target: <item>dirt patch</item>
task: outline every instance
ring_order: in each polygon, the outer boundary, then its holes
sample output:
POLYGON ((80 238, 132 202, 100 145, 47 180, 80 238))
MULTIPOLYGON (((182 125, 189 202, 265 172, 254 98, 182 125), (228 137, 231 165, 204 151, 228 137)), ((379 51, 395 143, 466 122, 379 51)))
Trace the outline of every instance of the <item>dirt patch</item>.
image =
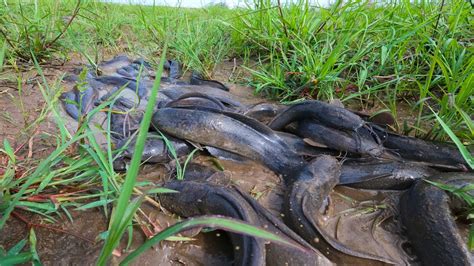
POLYGON ((65 217, 59 218, 58 222, 52 224, 44 221, 41 217, 20 211, 16 211, 9 220, 0 235, 0 244, 7 250, 21 240, 28 237, 28 225, 21 219, 24 218, 31 223, 39 224, 42 226, 32 226, 35 232, 38 240, 37 245, 37 250, 43 264, 46 265, 93 265, 97 256, 99 255, 101 244, 97 243, 96 239, 101 232, 105 231, 107 222, 100 210, 78 212, 72 211, 71 213, 73 221, 68 221, 65 217))

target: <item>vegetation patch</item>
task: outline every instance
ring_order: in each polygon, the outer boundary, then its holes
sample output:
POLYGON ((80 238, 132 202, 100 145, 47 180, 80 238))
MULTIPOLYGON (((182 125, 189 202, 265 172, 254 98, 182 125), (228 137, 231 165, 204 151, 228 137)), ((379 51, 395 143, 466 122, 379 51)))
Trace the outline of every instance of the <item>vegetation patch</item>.
MULTIPOLYGON (((110 131, 103 132, 109 144, 105 152, 93 138, 98 126, 88 122, 96 112, 111 109, 112 100, 103 103, 81 118, 76 133, 72 135, 67 129, 58 109, 64 73, 50 76, 47 69, 64 69, 70 61, 89 66, 96 73, 100 72, 99 63, 112 55, 123 53, 150 60, 160 77, 165 57, 174 59, 182 63, 185 71, 197 70, 205 78, 214 78, 222 64, 231 61, 235 65, 230 78, 225 81, 252 86, 256 94, 287 104, 306 99, 333 100, 338 99, 349 108, 362 112, 388 112, 395 120, 392 130, 425 139, 454 142, 470 167, 474 164, 472 153, 474 130, 474 54, 473 9, 469 2, 461 0, 434 2, 391 1, 382 3, 367 1, 338 1, 328 8, 315 6, 303 0, 285 4, 268 0, 256 0, 248 3, 248 8, 229 9, 220 5, 199 9, 111 4, 92 1, 62 1, 38 0, 34 1, 3 1, 0 5, 0 97, 10 97, 14 107, 19 109, 25 125, 18 137, 22 145, 13 145, 1 131, 0 166, 0 231, 13 216, 21 220, 21 211, 39 214, 48 225, 29 223, 28 236, 7 250, 0 246, 0 259, 10 263, 41 262, 36 250, 35 227, 46 227, 58 231, 53 225, 62 215, 73 221, 71 212, 99 208, 111 219, 109 228, 102 236, 106 241, 98 262, 104 266, 127 231, 131 242, 132 226, 146 220, 143 212, 137 211, 143 201, 159 206, 150 195, 158 193, 174 193, 163 188, 148 189, 154 183, 136 181, 141 158, 135 155, 126 176, 114 170, 113 161, 121 154, 113 153, 110 131), (30 150, 38 129, 46 121, 55 121, 55 134, 49 134, 53 144, 45 155, 32 158, 30 150), (41 91, 42 102, 32 120, 24 100, 29 89, 41 91)), ((188 227, 207 226, 262 236, 269 240, 285 244, 285 240, 263 230, 258 230, 247 225, 215 217, 204 217, 183 222, 157 235, 124 260, 129 261, 146 248, 188 227)), ((152 113, 152 101, 134 147, 137 154, 141 154, 152 113)), ((471 187, 458 190, 438 184, 442 188, 459 196, 469 203, 468 219, 473 220, 471 187)), ((176 162, 178 179, 183 179, 187 165, 196 149, 182 165, 167 141, 176 162)), ((1 123, 15 123, 15 119, 5 112, 0 118, 1 123)), ((470 227, 469 248, 474 248, 474 226, 470 227)), ((155 94, 159 86, 159 81, 154 87, 155 94)))

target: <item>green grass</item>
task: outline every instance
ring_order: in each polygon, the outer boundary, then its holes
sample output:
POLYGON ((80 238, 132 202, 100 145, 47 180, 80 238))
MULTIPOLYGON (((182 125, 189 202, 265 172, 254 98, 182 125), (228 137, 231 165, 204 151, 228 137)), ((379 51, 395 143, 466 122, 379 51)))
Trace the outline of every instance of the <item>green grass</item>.
POLYGON ((200 216, 202 217, 191 218, 173 225, 167 228, 147 241, 130 254, 122 261, 120 265, 127 265, 138 256, 156 244, 175 234, 194 228, 205 227, 215 229, 219 229, 255 236, 281 245, 285 245, 297 249, 305 249, 305 248, 291 241, 285 239, 273 233, 259 229, 239 220, 218 216, 200 216))
MULTIPOLYGON (((442 7, 440 1, 389 1, 379 5, 364 1, 338 2, 330 8, 315 7, 303 0, 284 6, 265 0, 257 0, 247 3, 257 8, 231 10, 221 6, 214 6, 198 9, 107 4, 90 1, 71 1, 34 0, 30 1, 1 1, 0 6, 0 80, 18 83, 19 98, 14 100, 23 113, 24 71, 34 69, 42 79, 37 85, 47 103, 35 121, 24 121, 29 125, 23 132, 29 132, 49 116, 57 123, 56 147, 48 157, 27 164, 19 159, 8 142, 4 142, 0 154, 9 160, 0 182, 0 231, 16 206, 41 215, 51 224, 60 216, 71 218, 69 211, 100 207, 109 216, 107 205, 115 206, 100 263, 104 264, 133 220, 139 219, 135 211, 143 199, 150 201, 147 195, 158 192, 170 192, 158 189, 146 191, 144 182, 135 183, 133 174, 138 168, 136 157, 127 176, 114 172, 112 161, 118 156, 112 149, 109 125, 99 129, 87 123, 93 115, 113 102, 105 102, 83 118, 76 134, 68 133, 58 111, 58 98, 61 92, 59 81, 48 81, 43 74, 42 68, 57 59, 68 60, 80 54, 83 61, 93 65, 118 53, 126 53, 134 57, 144 57, 156 64, 164 53, 165 42, 169 44, 168 57, 176 59, 184 64, 184 70, 198 70, 210 79, 221 63, 231 58, 240 58, 251 75, 238 81, 254 87, 256 92, 284 102, 307 98, 328 99, 339 98, 345 103, 369 109, 373 105, 390 111, 401 122, 397 126, 398 131, 428 138, 455 142, 472 168, 472 155, 469 150, 473 144, 474 126, 471 116, 474 112, 474 51, 473 12, 468 2, 462 0, 446 1, 442 7), (57 190, 62 187, 78 187, 81 192, 55 195, 57 202, 31 202, 29 198, 41 195, 46 190, 57 190), (93 130, 101 130, 109 141, 107 149, 103 151, 92 135, 93 130), (16 169, 26 169, 23 178, 15 179, 16 169)), ((0 251, 0 255, 19 260, 36 256, 34 252, 4 252, 0 251)), ((182 166, 176 157, 178 178, 182 179, 191 154, 182 166)))
MULTIPOLYGON (((138 173, 146 139, 156 102, 156 97, 161 79, 155 79, 143 119, 140 125, 135 148, 131 162, 130 167, 127 171, 126 177, 118 199, 111 219, 107 236, 101 253, 98 260, 98 265, 106 265, 107 262, 113 251, 119 244, 126 229, 131 225, 134 214, 142 202, 143 197, 138 197, 130 202, 138 173)), ((161 77, 163 70, 163 66, 166 59, 166 50, 167 46, 165 45, 158 68, 156 72, 156 77, 161 77)))
POLYGON ((282 13, 270 0, 257 1, 260 11, 243 17, 230 26, 237 32, 240 39, 238 46, 248 51, 240 53, 253 54, 253 58, 258 60, 257 66, 250 69, 253 75, 251 82, 257 90, 277 99, 288 101, 304 97, 323 99, 341 98, 343 102, 359 102, 363 107, 374 101, 397 117, 399 102, 408 102, 417 120, 409 127, 417 135, 446 140, 447 136, 427 106, 437 110, 439 115, 462 140, 472 143, 473 131, 468 126, 471 121, 464 113, 470 114, 474 113, 474 62, 472 42, 474 35, 472 29, 473 17, 470 5, 465 1, 448 1, 441 9, 440 2, 389 1, 382 5, 376 5, 367 1, 352 1, 344 4, 338 3, 330 9, 316 9, 303 0, 282 8, 282 13))
MULTIPOLYGON (((15 265, 23 263, 26 263, 33 260, 34 255, 32 255, 36 252, 32 250, 29 251, 31 252, 21 252, 27 243, 26 239, 22 239, 24 240, 21 240, 17 243, 11 248, 7 251, 5 251, 1 246, 0 249, 0 265, 15 265)), ((29 240, 35 240, 33 239, 35 238, 31 239, 29 240)), ((34 246, 33 243, 32 246, 34 246)))
POLYGON ((77 10, 77 1, 60 1, 40 0, 21 3, 12 1, 0 5, 0 42, 6 49, 0 51, 0 59, 4 59, 7 70, 12 62, 31 62, 30 50, 34 51, 41 65, 54 57, 68 59, 71 53, 81 53, 92 65, 113 54, 124 52, 148 58, 156 62, 165 40, 169 43, 169 55, 183 63, 185 70, 195 69, 211 78, 220 62, 233 57, 244 59, 251 76, 247 81, 260 93, 285 102, 303 98, 333 99, 340 98, 343 102, 369 108, 375 104, 381 109, 388 109, 400 122, 396 128, 402 132, 435 139, 449 140, 448 136, 428 108, 433 108, 464 144, 471 145, 474 131, 469 114, 474 113, 474 62, 472 42, 474 35, 472 29, 474 19, 469 2, 463 0, 447 1, 441 7, 442 1, 389 1, 379 5, 364 1, 338 2, 330 8, 313 7, 305 0, 282 6, 268 0, 255 0, 249 4, 256 6, 256 10, 242 9, 231 10, 221 6, 213 6, 203 9, 178 9, 170 7, 117 5, 94 2, 82 2, 77 10), (400 105, 401 101, 415 119, 406 123, 400 105))

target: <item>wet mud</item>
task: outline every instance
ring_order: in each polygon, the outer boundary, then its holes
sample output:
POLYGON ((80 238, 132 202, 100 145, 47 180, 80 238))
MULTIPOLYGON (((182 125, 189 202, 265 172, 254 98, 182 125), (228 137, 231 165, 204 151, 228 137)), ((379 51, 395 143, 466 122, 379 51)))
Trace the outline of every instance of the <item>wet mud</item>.
MULTIPOLYGON (((330 196, 329 205, 325 206, 323 228, 329 234, 339 241, 352 249, 388 258, 402 264, 414 261, 403 249, 404 240, 397 217, 397 200, 400 192, 373 192, 337 186, 330 196)), ((106 230, 107 220, 102 209, 84 212, 72 211, 74 222, 69 222, 65 217, 51 226, 57 227, 90 240, 85 241, 67 233, 56 232, 46 228, 35 228, 38 240, 38 252, 44 265, 93 265, 100 252, 101 242, 97 238, 99 234, 106 230)), ((233 262, 232 247, 225 232, 215 231, 206 233, 188 232, 193 240, 187 241, 166 241, 157 245, 140 256, 132 265, 227 265, 233 262)), ((282 210, 284 197, 285 185, 281 178, 266 168, 254 162, 238 162, 219 160, 220 173, 232 183, 247 192, 274 215, 283 218, 282 210)), ((27 226, 21 221, 13 217, 8 223, 0 237, 0 244, 7 249, 27 236, 27 226)), ((138 179, 161 183, 173 177, 172 165, 145 165, 138 179)), ((147 203, 140 209, 157 225, 157 229, 162 229, 175 223, 179 218, 147 203)), ((129 250, 136 248, 147 239, 140 226, 135 226, 132 244, 129 250)), ((213 158, 199 154, 192 162, 219 170, 213 158)), ((127 235, 119 248, 122 257, 113 257, 111 264, 116 266, 127 253, 126 246, 127 235)), ((41 217, 35 217, 40 224, 41 217)))

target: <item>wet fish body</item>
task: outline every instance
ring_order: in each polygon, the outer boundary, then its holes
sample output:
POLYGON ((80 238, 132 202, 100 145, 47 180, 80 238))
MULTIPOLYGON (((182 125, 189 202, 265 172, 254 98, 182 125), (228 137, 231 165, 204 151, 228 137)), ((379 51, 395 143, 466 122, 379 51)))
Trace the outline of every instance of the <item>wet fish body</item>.
POLYGON ((339 129, 355 131, 365 125, 365 121, 357 115, 343 108, 323 102, 314 100, 310 100, 297 103, 292 105, 273 119, 269 126, 271 128, 275 130, 282 130, 287 125, 293 122, 305 119, 317 119, 323 126, 339 129))
POLYGON ((141 121, 143 117, 143 112, 139 110, 131 109, 127 109, 129 108, 125 106, 120 108, 120 102, 116 103, 114 106, 118 111, 122 110, 122 112, 112 112, 111 117, 110 126, 110 130, 113 134, 112 137, 118 140, 131 137, 135 131, 139 128, 141 121))
POLYGON ((229 89, 227 86, 220 82, 216 80, 211 80, 203 78, 203 76, 199 73, 195 71, 193 71, 193 72, 190 79, 190 84, 195 85, 203 85, 220 89, 224 91, 229 91, 229 89))
MULTIPOLYGON (((364 155, 368 155, 374 157, 391 156, 387 154, 383 146, 379 144, 377 144, 375 140, 365 134, 359 134, 355 132, 350 133, 336 129, 324 126, 315 120, 301 120, 297 125, 295 132, 298 135, 302 137, 311 139, 311 140, 324 145, 331 149, 341 151, 364 155)), ((360 130, 362 133, 363 129, 360 130)))
MULTIPOLYGON (((406 228, 408 237, 423 265, 472 265, 474 254, 467 250, 467 245, 461 237, 451 211, 450 206, 450 200, 448 194, 444 191, 426 182, 419 180, 412 188, 402 195, 400 202, 400 213, 402 222, 406 228)), ((469 183, 473 183, 474 179, 471 178, 469 183)))
POLYGON ((166 107, 177 107, 181 106, 190 107, 202 107, 215 109, 225 111, 226 107, 217 99, 213 97, 203 93, 194 92, 194 93, 185 94, 167 104, 166 107))
POLYGON ((76 100, 76 95, 74 91, 69 91, 62 94, 62 100, 65 110, 73 119, 78 120, 79 116, 79 109, 76 100))
POLYGON ((133 62, 125 55, 118 55, 111 59, 106 61, 100 62, 102 63, 98 64, 98 68, 99 72, 103 75, 113 75, 118 72, 117 71, 123 67, 130 65, 133 62))
POLYGON ((148 90, 146 86, 141 82, 138 83, 134 80, 129 79, 121 77, 113 76, 100 76, 96 78, 95 79, 95 80, 102 83, 119 87, 125 87, 137 93, 137 94, 140 98, 140 99, 144 97, 148 94, 148 90))
POLYGON ((301 138, 297 136, 290 133, 282 132, 277 131, 276 134, 289 146, 292 151, 301 156, 316 157, 322 155, 332 155, 334 156, 339 154, 339 152, 329 149, 312 146, 308 144, 301 138))
POLYGON ((174 79, 179 79, 181 76, 181 67, 178 61, 172 60, 168 60, 166 66, 165 64, 165 68, 169 69, 169 78, 174 79))
MULTIPOLYGON (((149 133, 146 140, 144 145, 144 149, 142 155, 142 162, 157 163, 165 163, 170 161, 173 157, 161 135, 154 133, 149 133)), ((186 155, 190 152, 190 148, 188 144, 181 140, 169 136, 165 136, 173 147, 178 157, 186 155)), ((136 138, 134 138, 130 141, 126 140, 121 140, 117 146, 120 148, 127 144, 129 141, 127 148, 124 150, 123 155, 125 157, 131 159, 134 151, 135 150, 136 138)))
POLYGON ((187 217, 209 214, 219 214, 242 220, 256 226, 262 227, 289 240, 299 244, 308 250, 301 250, 272 243, 265 245, 265 243, 252 237, 235 234, 231 234, 232 245, 241 247, 235 251, 236 265, 332 265, 329 261, 316 250, 312 249, 309 245, 253 199, 235 187, 227 187, 206 182, 190 181, 174 181, 167 184, 166 187, 181 192, 178 194, 160 194, 159 197, 162 206, 180 215, 187 217))
POLYGON ((175 100, 183 95, 191 93, 203 93, 208 95, 220 101, 226 105, 243 109, 246 107, 241 103, 239 98, 233 95, 228 92, 212 87, 207 86, 187 85, 171 85, 161 89, 160 91, 171 99, 175 100))
POLYGON ((355 161, 357 162, 348 162, 343 164, 340 178, 339 185, 344 185, 356 188, 369 189, 403 190, 408 188, 413 185, 416 180, 428 177, 438 173, 437 171, 427 166, 414 163, 391 161, 382 161, 367 163, 362 163, 355 161))
POLYGON ((460 170, 466 170, 468 167, 464 159, 457 148, 455 146, 444 143, 432 141, 427 141, 411 137, 396 134, 388 132, 382 132, 378 129, 375 129, 383 141, 383 145, 387 148, 398 154, 403 158, 410 160, 421 162, 425 162, 434 166, 446 166, 450 168, 457 168, 460 170))
POLYGON ((62 94, 62 98, 65 110, 70 116, 76 120, 78 120, 80 115, 85 115, 94 107, 94 103, 99 93, 93 88, 88 86, 81 91, 76 87, 71 91, 62 94))
POLYGON ((260 103, 255 105, 248 108, 243 114, 247 116, 257 120, 263 123, 266 123, 274 119, 274 117, 287 108, 286 106, 280 104, 266 103, 260 103))
MULTIPOLYGON (((164 187, 181 192, 178 194, 160 194, 159 198, 161 205, 170 211, 184 217, 190 217, 199 216, 205 214, 212 214, 223 215, 245 221, 253 225, 259 226, 259 219, 247 204, 236 195, 230 191, 222 189, 218 186, 213 186, 204 183, 189 181, 177 181, 169 183, 164 187)), ((253 237, 236 234, 229 234, 234 248, 235 265, 265 265, 265 252, 264 241, 253 237)))
POLYGON ((299 168, 304 163, 298 155, 292 152, 289 148, 273 131, 257 121, 241 115, 213 110, 197 110, 181 108, 164 108, 156 111, 152 120, 153 125, 160 130, 178 138, 185 139, 198 143, 218 148, 229 151, 262 163, 274 171, 285 176, 291 175, 295 172, 291 169, 299 168))

